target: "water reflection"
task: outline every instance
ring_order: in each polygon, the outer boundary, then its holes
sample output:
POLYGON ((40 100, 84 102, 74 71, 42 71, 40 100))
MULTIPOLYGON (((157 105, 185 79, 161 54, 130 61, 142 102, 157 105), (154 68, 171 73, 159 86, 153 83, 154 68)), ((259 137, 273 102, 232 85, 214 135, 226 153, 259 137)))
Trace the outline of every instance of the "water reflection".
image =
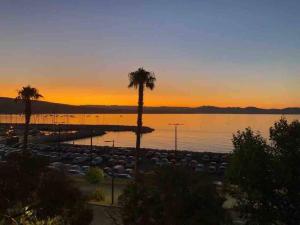
MULTIPOLYGON (((142 147, 151 148, 170 149, 174 149, 174 130, 173 126, 169 126, 170 123, 181 123, 185 125, 178 127, 178 149, 184 150, 222 152, 227 152, 232 149, 231 140, 233 133, 246 127, 250 127, 261 132, 263 136, 268 137, 269 128, 275 121, 280 119, 281 115, 241 115, 207 114, 145 114, 143 122, 145 126, 153 127, 156 130, 152 133, 143 135, 142 140, 142 147)), ((95 124, 118 125, 136 125, 136 115, 132 114, 97 114, 57 115, 53 114, 51 115, 32 115, 32 123, 67 124, 95 124)), ((110 132, 105 135, 100 137, 95 137, 93 143, 96 145, 108 145, 105 140, 115 140, 115 145, 118 146, 130 147, 135 145, 135 135, 131 132, 110 132)), ((0 122, 19 123, 24 122, 23 116, 17 115, 0 115, 0 122)), ((90 144, 90 138, 75 141, 75 144, 90 144)), ((289 115, 285 117, 289 120, 300 119, 300 115, 289 115)))

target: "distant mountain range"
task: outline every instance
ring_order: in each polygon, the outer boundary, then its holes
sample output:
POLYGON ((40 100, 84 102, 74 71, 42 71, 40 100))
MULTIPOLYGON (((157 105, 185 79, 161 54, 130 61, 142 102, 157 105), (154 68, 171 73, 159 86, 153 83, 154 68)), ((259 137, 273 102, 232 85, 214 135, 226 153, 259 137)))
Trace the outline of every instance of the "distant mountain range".
MULTIPOLYGON (((294 107, 279 109, 265 109, 253 107, 247 107, 243 108, 239 107, 219 107, 211 106, 189 107, 167 107, 163 106, 161 107, 145 107, 143 111, 147 114, 300 114, 300 107, 294 107)), ((123 106, 113 105, 109 106, 101 105, 73 105, 54 103, 43 101, 34 101, 32 106, 33 110, 33 113, 42 114, 76 114, 85 113, 89 114, 93 113, 112 114, 129 114, 136 113, 136 106, 123 106)), ((24 107, 22 103, 16 103, 13 98, 0 97, 0 114, 17 114, 22 113, 24 107)))

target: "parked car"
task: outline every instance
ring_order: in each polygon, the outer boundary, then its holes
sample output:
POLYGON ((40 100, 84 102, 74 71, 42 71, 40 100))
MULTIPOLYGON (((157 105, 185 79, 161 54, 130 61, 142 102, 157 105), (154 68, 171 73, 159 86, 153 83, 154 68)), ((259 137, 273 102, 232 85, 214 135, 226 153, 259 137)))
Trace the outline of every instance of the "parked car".
POLYGON ((226 166, 221 165, 218 170, 220 174, 221 173, 224 173, 226 169, 226 166))
POLYGON ((216 171, 216 166, 211 165, 208 167, 208 171, 211 173, 215 173, 216 171))
POLYGON ((190 162, 190 166, 193 168, 197 166, 198 162, 195 160, 191 160, 190 162))
POLYGON ((95 158, 91 161, 91 165, 96 166, 98 166, 102 164, 103 162, 103 158, 101 157, 97 157, 95 158))
POLYGON ((82 157, 77 157, 74 159, 73 159, 72 163, 76 164, 79 163, 83 163, 89 160, 89 157, 84 156, 82 157))
POLYGON ((70 169, 72 170, 68 170, 68 174, 72 176, 79 176, 80 177, 86 175, 84 173, 78 170, 74 170, 70 169))
POLYGON ((126 171, 126 173, 132 175, 133 173, 133 169, 128 168, 124 171, 126 171))
POLYGON ((227 162, 222 162, 221 165, 222 166, 226 167, 228 164, 227 162))
POLYGON ((61 168, 65 165, 61 162, 54 162, 50 163, 50 166, 52 166, 56 168, 61 168))
POLYGON ((126 163, 126 167, 128 168, 132 168, 131 169, 135 167, 135 161, 130 161, 126 163))
POLYGON ((202 160, 205 161, 209 161, 210 159, 210 158, 206 153, 204 156, 203 154, 202 160))
POLYGON ((210 163, 211 166, 216 166, 218 164, 214 161, 213 161, 211 162, 210 163))
POLYGON ((69 153, 64 153, 61 158, 63 159, 61 160, 68 160, 73 158, 73 157, 72 153, 68 152, 69 153))
POLYGON ((130 179, 134 178, 132 176, 128 174, 123 174, 117 173, 113 175, 118 178, 130 179))
POLYGON ((12 149, 14 150, 9 149, 8 152, 7 150, 4 156, 7 157, 12 154, 21 152, 23 150, 16 149, 12 149))
POLYGON ((81 167, 83 172, 86 173, 87 173, 87 172, 90 168, 90 166, 83 166, 81 167))
POLYGON ((204 165, 199 163, 199 165, 198 163, 195 169, 195 172, 204 172, 204 165))
POLYGON ((78 165, 72 165, 68 168, 71 170, 76 170, 81 171, 81 167, 78 165))
POLYGON ((114 172, 117 173, 123 173, 125 170, 123 165, 117 165, 113 167, 114 172))

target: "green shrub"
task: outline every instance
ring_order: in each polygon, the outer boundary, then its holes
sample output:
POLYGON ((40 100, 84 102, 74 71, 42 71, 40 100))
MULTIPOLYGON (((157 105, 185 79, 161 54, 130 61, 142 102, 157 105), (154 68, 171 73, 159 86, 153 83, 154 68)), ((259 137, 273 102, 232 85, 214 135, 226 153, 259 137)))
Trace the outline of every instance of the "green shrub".
POLYGON ((99 201, 97 202, 105 201, 105 195, 102 189, 100 188, 98 188, 91 194, 90 199, 90 200, 99 201))
POLYGON ((103 170, 100 169, 96 167, 91 167, 87 172, 85 178, 86 176, 86 180, 90 183, 93 184, 97 184, 101 182, 104 178, 104 174, 103 170))

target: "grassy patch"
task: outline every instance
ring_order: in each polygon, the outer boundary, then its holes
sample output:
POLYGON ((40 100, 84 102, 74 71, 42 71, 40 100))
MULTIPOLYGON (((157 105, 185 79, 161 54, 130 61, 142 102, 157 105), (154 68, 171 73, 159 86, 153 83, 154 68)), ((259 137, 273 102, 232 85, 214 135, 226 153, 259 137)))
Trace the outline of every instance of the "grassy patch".
MULTIPOLYGON (((98 201, 92 201, 90 202, 94 204, 107 205, 111 205, 111 179, 106 177, 100 184, 91 184, 87 182, 84 178, 74 178, 75 183, 77 184, 79 188, 85 195, 89 196, 96 191, 99 187, 102 191, 104 195, 104 201, 96 202, 98 201)), ((115 204, 117 204, 118 197, 122 194, 123 190, 130 181, 126 179, 122 179, 116 178, 114 182, 114 194, 115 204)))

